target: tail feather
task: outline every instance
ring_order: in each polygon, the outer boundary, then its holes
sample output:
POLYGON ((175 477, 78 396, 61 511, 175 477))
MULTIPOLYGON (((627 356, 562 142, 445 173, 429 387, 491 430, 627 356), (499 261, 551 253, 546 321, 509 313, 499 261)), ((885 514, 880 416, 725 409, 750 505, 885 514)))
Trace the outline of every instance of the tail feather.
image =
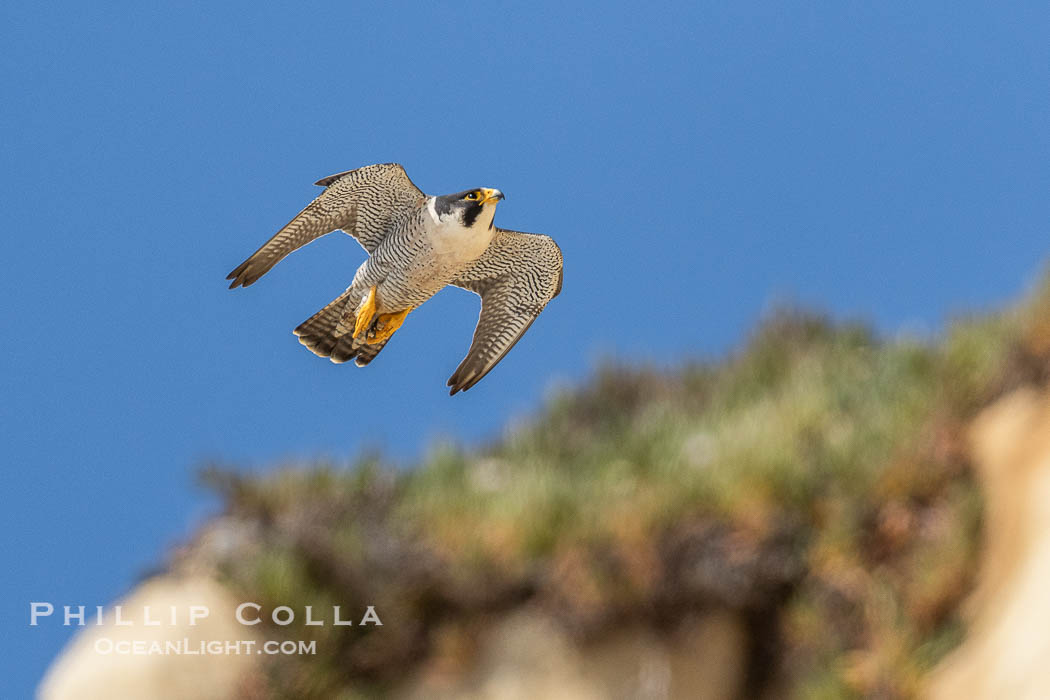
POLYGON ((379 353, 385 346, 389 340, 389 338, 376 344, 364 345, 359 348, 356 355, 355 364, 359 367, 363 367, 369 364, 379 353))
MULTIPOLYGON (((337 333, 337 329, 342 321, 350 299, 351 289, 338 297, 297 327, 294 331, 300 342, 315 354, 321 357, 329 357, 333 363, 344 363, 354 358, 356 366, 365 366, 382 350, 387 341, 370 345, 354 339, 350 333, 337 333)), ((353 318, 347 320, 348 326, 353 327, 353 318)))

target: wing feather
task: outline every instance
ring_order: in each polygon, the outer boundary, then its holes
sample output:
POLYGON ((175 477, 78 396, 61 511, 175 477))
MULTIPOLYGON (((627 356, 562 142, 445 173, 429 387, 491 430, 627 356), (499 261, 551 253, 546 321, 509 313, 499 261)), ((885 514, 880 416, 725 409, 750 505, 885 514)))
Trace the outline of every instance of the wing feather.
POLYGON ((410 180, 401 165, 393 163, 368 166, 323 178, 316 183, 327 188, 268 241, 227 276, 231 288, 251 285, 288 254, 312 241, 337 229, 341 229, 353 236, 370 254, 386 236, 423 203, 425 196, 410 180))
POLYGON ((529 328, 548 303, 561 291, 563 272, 562 254, 556 243, 548 236, 499 229, 486 252, 462 275, 451 283, 479 294, 482 300, 481 311, 469 351, 448 382, 451 395, 470 389, 499 363, 529 328))

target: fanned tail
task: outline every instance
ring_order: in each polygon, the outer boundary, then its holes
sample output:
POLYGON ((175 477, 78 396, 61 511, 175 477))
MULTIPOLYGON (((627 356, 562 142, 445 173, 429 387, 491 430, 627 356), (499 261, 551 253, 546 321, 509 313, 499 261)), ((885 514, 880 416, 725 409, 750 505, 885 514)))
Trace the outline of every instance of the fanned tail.
POLYGON ((344 315, 351 300, 352 290, 348 290, 338 297, 297 327, 294 331, 300 342, 315 354, 321 357, 329 357, 333 363, 343 363, 354 358, 356 366, 365 366, 375 358, 385 345, 387 341, 374 344, 367 344, 359 340, 355 340, 352 335, 354 320, 352 316, 344 321, 344 315))

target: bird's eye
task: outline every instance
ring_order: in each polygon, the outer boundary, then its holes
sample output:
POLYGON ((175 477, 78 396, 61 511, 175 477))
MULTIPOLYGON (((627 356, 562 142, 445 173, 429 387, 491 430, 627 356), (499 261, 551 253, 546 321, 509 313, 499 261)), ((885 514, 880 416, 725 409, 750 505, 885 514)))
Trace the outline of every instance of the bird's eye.
POLYGON ((478 193, 476 192, 471 192, 466 195, 465 199, 473 201, 478 199, 478 193))

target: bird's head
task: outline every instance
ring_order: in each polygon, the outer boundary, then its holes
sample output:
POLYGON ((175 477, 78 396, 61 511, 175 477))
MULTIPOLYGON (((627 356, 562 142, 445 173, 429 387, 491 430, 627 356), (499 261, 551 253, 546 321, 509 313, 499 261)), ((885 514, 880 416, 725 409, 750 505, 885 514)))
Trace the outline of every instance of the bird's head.
POLYGON ((434 210, 441 220, 447 220, 451 217, 465 227, 470 228, 481 226, 487 228, 491 228, 497 203, 505 197, 499 189, 485 188, 476 188, 453 194, 436 197, 434 203, 434 210))

